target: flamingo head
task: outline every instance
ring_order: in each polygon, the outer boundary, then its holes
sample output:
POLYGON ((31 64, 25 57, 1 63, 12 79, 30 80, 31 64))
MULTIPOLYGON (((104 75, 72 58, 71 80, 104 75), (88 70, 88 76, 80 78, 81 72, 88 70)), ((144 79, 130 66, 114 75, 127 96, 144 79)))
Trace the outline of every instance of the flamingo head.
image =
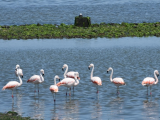
POLYGON ((95 65, 91 63, 88 68, 90 71, 90 68, 94 66, 95 65))
POLYGON ((20 68, 20 65, 17 64, 15 70, 16 70, 20 68))
POLYGON ((66 68, 69 66, 66 64, 64 64, 62 68, 62 70, 63 72, 65 67, 66 68))
POLYGON ((44 75, 44 70, 42 69, 41 68, 40 72, 42 75, 43 77, 44 75))
POLYGON ((79 78, 79 73, 77 72, 75 72, 74 75, 75 78, 79 78))
POLYGON ((57 75, 54 77, 60 81, 60 79, 58 75, 57 75))
POLYGON ((159 74, 158 70, 155 70, 155 74, 156 74, 158 78, 159 74))
POLYGON ((110 66, 107 71, 108 74, 111 69, 112 71, 112 68, 110 66))

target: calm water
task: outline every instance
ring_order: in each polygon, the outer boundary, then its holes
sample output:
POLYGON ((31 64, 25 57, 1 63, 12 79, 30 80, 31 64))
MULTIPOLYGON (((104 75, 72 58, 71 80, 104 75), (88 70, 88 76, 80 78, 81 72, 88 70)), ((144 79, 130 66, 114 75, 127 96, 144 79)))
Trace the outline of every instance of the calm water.
POLYGON ((99 120, 103 119, 108 120, 124 120, 128 119, 133 120, 137 119, 141 120, 152 119, 160 119, 159 111, 160 112, 159 106, 160 104, 160 83, 152 87, 152 97, 146 95, 146 88, 141 85, 142 80, 146 77, 149 76, 153 77, 153 71, 156 69, 160 71, 160 39, 155 37, 149 37, 147 38, 130 38, 108 39, 104 38, 92 39, 54 39, 46 40, 48 39, 38 40, 0 40, 0 67, 1 71, 0 76, 0 88, 2 88, 8 81, 17 80, 14 71, 16 64, 19 64, 23 70, 24 74, 23 83, 21 87, 14 91, 14 99, 12 99, 10 90, 0 91, 0 104, 1 102, 0 112, 4 112, 10 110, 18 112, 21 116, 30 116, 36 119, 81 119, 92 119, 99 120), (62 67, 64 63, 68 64, 70 70, 78 71, 81 79, 79 84, 75 89, 75 91, 70 97, 65 95, 66 87, 61 86, 57 95, 57 102, 54 104, 52 95, 49 90, 50 85, 52 85, 54 76, 58 74, 62 80, 63 78, 63 74, 62 67), (45 71, 45 81, 40 86, 40 93, 34 94, 34 85, 26 82, 33 74, 38 74, 42 67, 45 71), (120 93, 117 97, 116 91, 116 87, 110 82, 109 77, 111 75, 106 73, 108 67, 112 67, 114 71, 113 77, 122 77, 125 81, 127 85, 120 88, 120 93), (100 88, 97 96, 96 91, 90 80, 90 71, 88 67, 90 63, 95 63, 95 68, 94 75, 99 76, 102 80, 103 84, 100 88))
POLYGON ((59 24, 63 23, 68 24, 74 24, 75 15, 76 16, 78 16, 80 12, 81 13, 85 16, 90 16, 91 18, 91 22, 94 23, 102 23, 100 22, 112 23, 133 22, 131 23, 148 22, 159 22, 160 20, 160 0, 33 0, 0 0, 0 25, 12 25, 33 24, 38 24, 36 23, 45 24, 59 24))

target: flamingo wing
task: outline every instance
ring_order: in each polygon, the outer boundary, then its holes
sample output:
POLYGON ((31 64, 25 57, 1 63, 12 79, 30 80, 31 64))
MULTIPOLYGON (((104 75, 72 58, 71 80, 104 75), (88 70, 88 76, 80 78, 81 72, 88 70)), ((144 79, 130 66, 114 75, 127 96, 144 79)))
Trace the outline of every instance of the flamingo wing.
MULTIPOLYGON (((65 77, 74 78, 74 76, 75 72, 73 71, 71 71, 67 73, 66 75, 67 76, 65 77)), ((76 78, 80 80, 80 77, 78 77, 76 78)))
POLYGON ((155 79, 151 77, 149 77, 145 78, 142 82, 142 84, 143 86, 148 85, 153 85, 155 83, 155 79))
POLYGON ((38 75, 34 75, 28 79, 27 82, 28 84, 28 82, 35 83, 39 83, 40 79, 40 76, 38 75))
POLYGON ((18 87, 19 83, 16 81, 11 81, 7 83, 2 89, 2 90, 9 89, 14 89, 18 87))
POLYGON ((98 77, 92 77, 91 81, 93 81, 91 82, 97 85, 102 85, 102 82, 100 78, 98 77))
POLYGON ((58 83, 57 82, 57 86, 61 86, 61 85, 69 87, 74 85, 75 81, 73 78, 66 78, 62 80, 58 83))
POLYGON ((125 85, 126 84, 122 78, 114 78, 113 81, 114 84, 117 85, 125 85))

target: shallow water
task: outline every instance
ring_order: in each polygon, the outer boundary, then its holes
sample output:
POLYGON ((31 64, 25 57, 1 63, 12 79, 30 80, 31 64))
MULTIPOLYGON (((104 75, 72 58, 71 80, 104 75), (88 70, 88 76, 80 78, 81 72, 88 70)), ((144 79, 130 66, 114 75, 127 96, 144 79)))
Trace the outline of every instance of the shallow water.
POLYGON ((159 13, 160 15, 160 1, 158 0, 106 0, 72 0, 34 0, 35 1, 27 0, 0 0, 0 25, 13 25, 34 24, 38 24, 36 23, 45 24, 59 24, 63 23, 68 24, 74 24, 75 15, 76 16, 78 16, 82 12, 83 16, 87 16, 91 17, 91 23, 103 23, 101 22, 110 23, 118 23, 127 22, 131 23, 152 22, 159 22, 160 18, 159 13))
POLYGON ((10 110, 18 112, 21 116, 29 116, 36 119, 99 119, 120 120, 128 119, 133 120, 137 119, 141 120, 152 119, 159 119, 160 91, 159 93, 160 84, 154 85, 152 88, 152 96, 146 95, 147 89, 140 84, 145 77, 149 76, 153 77, 153 73, 155 69, 160 70, 160 43, 159 38, 154 37, 142 38, 133 38, 127 38, 109 39, 105 38, 89 39, 67 39, 19 40, 0 40, 0 57, 1 55, 0 63, 1 63, 0 67, 1 71, 0 76, 0 89, 9 81, 14 80, 18 80, 14 74, 15 64, 19 64, 23 70, 24 76, 22 86, 14 91, 14 99, 12 99, 10 90, 0 91, 0 104, 1 102, 0 112, 4 112, 10 110), (81 79, 79 84, 69 97, 65 95, 66 89, 64 86, 59 87, 59 92, 56 97, 56 101, 54 105, 53 97, 49 90, 50 85, 52 85, 54 76, 58 74, 62 80, 63 78, 63 74, 62 67, 64 63, 68 64, 70 70, 78 71, 81 79), (34 91, 34 85, 25 82, 34 74, 39 74, 39 70, 43 68, 45 72, 45 81, 40 86, 40 92, 35 94, 34 91), (116 87, 111 83, 109 77, 111 73, 107 74, 108 67, 112 67, 114 71, 113 77, 122 77, 127 85, 120 87, 120 93, 117 97, 116 91, 116 87), (102 80, 103 85, 99 87, 99 94, 96 94, 96 89, 92 84, 90 80, 90 71, 88 67, 91 62, 95 64, 94 76, 99 76, 102 80))

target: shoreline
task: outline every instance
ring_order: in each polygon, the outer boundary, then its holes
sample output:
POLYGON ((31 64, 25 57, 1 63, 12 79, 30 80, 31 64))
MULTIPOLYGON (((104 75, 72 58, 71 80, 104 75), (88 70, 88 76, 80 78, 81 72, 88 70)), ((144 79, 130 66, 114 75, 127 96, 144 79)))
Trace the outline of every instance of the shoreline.
POLYGON ((61 25, 44 24, 42 25, 38 23, 37 24, 25 25, 19 25, 21 26, 13 25, 9 26, 3 25, 5 26, 0 26, 0 39, 8 40, 13 39, 52 39, 61 38, 59 39, 65 38, 69 38, 67 39, 74 38, 86 38, 88 39, 101 37, 100 38, 106 37, 104 38, 112 38, 131 37, 146 37, 153 36, 160 37, 160 22, 152 23, 147 23, 143 22, 145 23, 120 23, 122 24, 114 23, 107 23, 93 24, 92 23, 90 27, 78 27, 74 25, 67 25, 63 23, 59 24, 61 25))

